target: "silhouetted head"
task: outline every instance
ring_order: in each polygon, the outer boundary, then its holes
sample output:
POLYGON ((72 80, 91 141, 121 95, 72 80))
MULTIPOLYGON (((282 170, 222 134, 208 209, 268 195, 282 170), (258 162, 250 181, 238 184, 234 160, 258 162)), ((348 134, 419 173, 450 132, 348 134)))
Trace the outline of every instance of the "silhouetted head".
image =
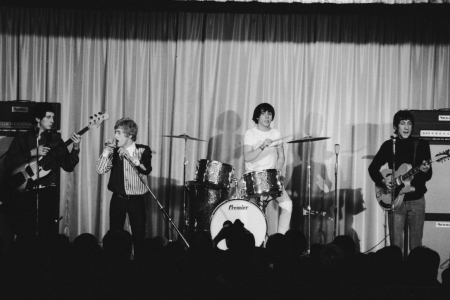
POLYGON ((73 242, 73 250, 76 256, 82 258, 87 258, 98 255, 101 251, 101 248, 96 237, 93 235, 89 233, 83 233, 76 237, 73 242))
POLYGON ((280 233, 278 233, 271 235, 268 239, 266 245, 267 253, 269 260, 269 262, 273 263, 278 261, 280 257, 286 254, 287 246, 287 240, 286 236, 280 233))
POLYGON ((440 262, 440 258, 439 254, 435 251, 429 248, 422 246, 420 246, 413 249, 410 253, 407 258, 407 263, 411 268, 422 276, 426 278, 433 279, 437 279, 438 270, 440 262))
POLYGON ((335 238, 332 243, 338 246, 348 255, 354 255, 356 252, 356 244, 352 238, 350 236, 346 235, 342 235, 335 237, 335 238))
POLYGON ((236 219, 233 224, 229 226, 230 230, 226 238, 226 242, 228 249, 233 250, 245 250, 245 249, 249 250, 255 248, 255 239, 253 234, 245 228, 243 223, 238 219, 236 219))
POLYGON ((131 235, 128 231, 124 230, 118 230, 114 231, 110 229, 103 238, 103 248, 105 255, 110 257, 121 258, 129 259, 131 257, 132 247, 132 239, 131 235))
POLYGON ((331 267, 335 267, 347 257, 347 256, 343 250, 338 246, 334 244, 330 243, 325 246, 320 255, 320 265, 321 267, 326 269, 331 267))
POLYGON ((288 246, 292 251, 293 254, 297 254, 299 255, 303 254, 306 250, 307 244, 307 240, 305 235, 301 230, 297 229, 289 229, 285 234, 286 239, 288 246))
POLYGON ((402 251, 399 246, 394 245, 390 245, 381 249, 376 252, 376 257, 379 262, 383 265, 392 266, 402 263, 403 259, 403 255, 402 251))

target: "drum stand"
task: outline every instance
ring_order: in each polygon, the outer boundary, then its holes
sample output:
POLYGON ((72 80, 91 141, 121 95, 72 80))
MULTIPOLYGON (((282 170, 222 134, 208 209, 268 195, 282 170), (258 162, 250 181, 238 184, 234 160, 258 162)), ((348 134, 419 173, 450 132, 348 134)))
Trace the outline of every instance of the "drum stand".
POLYGON ((189 220, 190 212, 188 204, 187 206, 186 195, 186 166, 188 162, 186 159, 187 140, 201 141, 204 142, 205 140, 200 139, 192 137, 189 136, 184 133, 181 135, 163 135, 163 137, 175 138, 184 139, 185 143, 184 144, 184 150, 183 171, 183 209, 184 213, 185 229, 189 228, 190 222, 190 218, 189 220))
POLYGON ((234 183, 235 187, 235 192, 233 196, 232 195, 231 199, 241 199, 241 197, 238 193, 238 179, 234 177, 230 180, 234 183))
POLYGON ((269 200, 270 194, 269 196, 265 196, 266 198, 267 199, 263 200, 262 199, 264 196, 261 196, 255 199, 259 199, 255 201, 256 203, 260 208, 265 216, 266 216, 266 209, 268 205, 271 201, 275 200, 275 198, 273 197, 270 199, 269 200))
POLYGON ((313 137, 308 134, 307 136, 301 139, 288 142, 289 143, 300 143, 307 142, 308 144, 308 156, 307 177, 308 201, 307 211, 308 217, 308 243, 307 250, 308 254, 310 253, 311 239, 311 142, 316 141, 322 140, 329 139, 329 137, 313 137))

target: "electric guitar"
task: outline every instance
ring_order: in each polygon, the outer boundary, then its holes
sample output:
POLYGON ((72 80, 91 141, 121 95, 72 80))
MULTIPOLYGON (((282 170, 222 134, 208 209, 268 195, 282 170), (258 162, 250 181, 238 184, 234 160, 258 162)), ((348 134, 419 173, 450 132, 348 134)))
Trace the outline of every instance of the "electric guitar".
MULTIPOLYGON (((394 190, 394 195, 395 199, 393 204, 396 208, 402 204, 404 196, 407 193, 412 192, 416 189, 410 184, 413 179, 413 176, 419 172, 421 165, 416 167, 414 168, 410 165, 405 163, 400 166, 397 170, 394 175, 395 178, 392 187, 394 190)), ((380 205, 384 210, 392 210, 392 195, 391 191, 384 186, 380 186, 376 185, 375 188, 376 194, 376 198, 380 205)), ((450 149, 439 153, 432 159, 429 160, 422 164, 422 165, 431 164, 435 162, 442 162, 450 158, 450 149)), ((381 171, 381 173, 385 179, 391 179, 392 173, 392 169, 386 169, 381 171)))
MULTIPOLYGON (((70 139, 60 146, 53 148, 48 152, 46 156, 41 156, 38 162, 36 162, 36 157, 24 164, 20 166, 13 170, 12 175, 10 180, 10 184, 17 190, 21 191, 25 189, 33 183, 38 177, 43 178, 48 175, 51 171, 51 169, 47 170, 44 170, 44 166, 58 155, 62 151, 68 147, 73 141, 70 139)), ((93 127, 99 127, 102 122, 109 119, 109 115, 104 112, 100 112, 90 117, 89 124, 76 134, 82 135, 86 132, 93 127)))

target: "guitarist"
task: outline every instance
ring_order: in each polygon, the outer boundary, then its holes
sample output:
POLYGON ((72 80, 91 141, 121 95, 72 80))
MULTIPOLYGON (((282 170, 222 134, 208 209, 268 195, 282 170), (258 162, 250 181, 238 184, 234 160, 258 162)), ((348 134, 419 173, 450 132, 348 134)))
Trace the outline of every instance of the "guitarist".
MULTIPOLYGON (((68 172, 72 172, 79 161, 79 149, 81 138, 78 134, 74 133, 71 138, 73 142, 73 147, 70 153, 66 147, 61 151, 49 162, 45 165, 44 170, 52 170, 45 176, 40 177, 38 181, 29 179, 25 189, 15 196, 11 203, 12 213, 11 217, 12 229, 18 239, 26 238, 30 238, 37 235, 41 237, 47 237, 58 232, 57 220, 59 213, 58 209, 59 189, 56 184, 59 182, 59 167, 68 172), (38 224, 35 223, 38 218, 38 224)), ((50 131, 54 122, 54 110, 52 104, 42 104, 35 107, 32 112, 35 127, 31 130, 16 136, 12 142, 8 150, 4 161, 5 169, 12 174, 16 168, 29 163, 38 156, 44 158, 50 151, 64 144, 59 135, 50 131), (39 147, 36 149, 36 140, 39 139, 39 147)))
MULTIPOLYGON (((415 248, 422 245, 422 240, 425 215, 425 200, 424 195, 427 191, 426 182, 432 178, 432 170, 431 165, 425 162, 431 158, 430 147, 428 142, 420 139, 416 139, 411 136, 414 124, 414 116, 407 110, 400 110, 394 116, 393 121, 394 135, 391 139, 384 142, 369 167, 369 174, 377 186, 383 186, 390 190, 392 189, 391 177, 384 178, 380 172, 380 168, 387 163, 390 169, 392 169, 393 146, 395 138, 395 169, 397 170, 403 164, 408 164, 412 167, 420 166, 420 172, 416 174, 411 182, 411 191, 405 194, 403 201, 399 206, 394 209, 395 212, 393 220, 394 224, 394 232, 393 243, 398 246, 403 250, 403 235, 405 220, 408 217, 409 231, 409 247, 410 251, 415 248)), ((394 177, 397 177, 402 174, 398 174, 394 177)))

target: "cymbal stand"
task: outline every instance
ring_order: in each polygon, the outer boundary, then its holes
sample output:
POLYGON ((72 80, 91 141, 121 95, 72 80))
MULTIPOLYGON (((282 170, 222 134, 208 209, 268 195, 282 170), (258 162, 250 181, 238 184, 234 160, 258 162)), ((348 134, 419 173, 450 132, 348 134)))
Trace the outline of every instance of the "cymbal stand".
POLYGON ((187 142, 187 138, 184 138, 185 142, 184 149, 183 171, 183 204, 185 224, 185 228, 189 228, 190 222, 189 218, 190 212, 188 204, 187 206, 186 193, 186 166, 188 162, 186 156, 187 142))
POLYGON ((147 183, 144 181, 136 167, 129 157, 126 155, 122 156, 128 161, 130 165, 134 170, 137 174, 139 178, 151 195, 158 205, 160 209, 160 210, 175 229, 186 245, 189 249, 189 245, 187 241, 182 234, 178 228, 174 223, 172 219, 169 215, 165 210, 164 208, 157 199, 153 192, 151 190, 147 183))
POLYGON ((339 199, 337 193, 338 195, 338 162, 339 148, 340 148, 339 144, 335 144, 335 152, 336 156, 335 169, 335 202, 334 215, 335 213, 333 240, 339 233, 339 199))
POLYGON ((190 222, 189 218, 190 212, 188 204, 187 206, 186 191, 187 187, 186 186, 186 166, 188 163, 186 155, 187 149, 187 142, 188 136, 185 134, 182 135, 177 138, 183 138, 185 142, 184 144, 184 148, 183 169, 183 205, 185 232, 188 227, 189 229, 190 222))
POLYGON ((308 144, 308 156, 307 177, 307 182, 308 202, 307 210, 308 216, 308 245, 307 250, 308 254, 310 253, 311 241, 311 142, 309 139, 308 144))
POLYGON ((231 180, 234 184, 235 186, 235 192, 233 196, 232 195, 231 199, 240 199, 240 197, 238 187, 238 179, 233 177, 231 180))

